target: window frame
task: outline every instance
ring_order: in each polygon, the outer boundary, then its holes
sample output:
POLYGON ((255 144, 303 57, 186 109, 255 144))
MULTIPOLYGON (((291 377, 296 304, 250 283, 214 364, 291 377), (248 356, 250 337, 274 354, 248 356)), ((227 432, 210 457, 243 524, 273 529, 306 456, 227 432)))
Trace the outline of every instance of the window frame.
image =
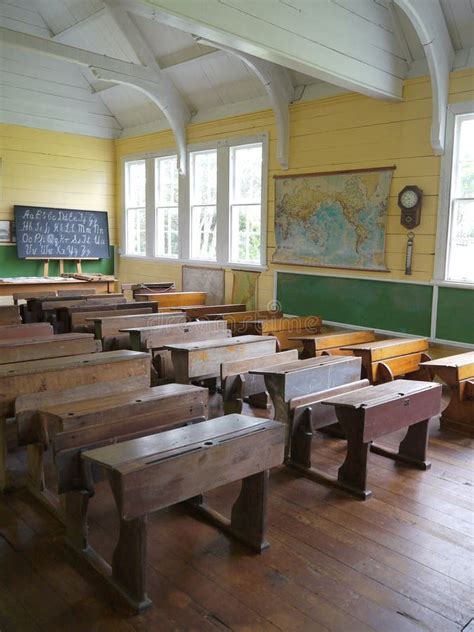
POLYGON ((449 105, 447 111, 445 139, 445 151, 441 159, 439 202, 437 220, 436 248, 433 281, 438 285, 474 289, 474 282, 449 280, 447 276, 448 254, 450 248, 451 226, 451 215, 452 199, 451 192, 454 170, 455 131, 456 117, 461 115, 474 113, 474 101, 466 101, 466 102, 449 105))
POLYGON ((178 265, 189 264, 196 266, 228 268, 262 271, 267 269, 267 224, 268 174, 268 154, 269 136, 267 132, 248 137, 239 137, 193 144, 188 145, 186 159, 187 163, 186 176, 179 176, 179 197, 178 201, 179 225, 179 242, 178 257, 168 257, 156 255, 155 237, 156 233, 155 216, 155 158, 177 155, 176 149, 171 149, 121 156, 122 195, 121 242, 120 258, 146 260, 178 265), (251 264, 232 262, 231 253, 229 178, 230 146, 262 143, 262 185, 261 208, 261 232, 260 263, 251 264), (217 237, 216 260, 209 260, 191 258, 190 175, 190 153, 217 148, 217 237), (127 254, 126 249, 125 176, 125 163, 137 160, 146 160, 146 255, 127 254))

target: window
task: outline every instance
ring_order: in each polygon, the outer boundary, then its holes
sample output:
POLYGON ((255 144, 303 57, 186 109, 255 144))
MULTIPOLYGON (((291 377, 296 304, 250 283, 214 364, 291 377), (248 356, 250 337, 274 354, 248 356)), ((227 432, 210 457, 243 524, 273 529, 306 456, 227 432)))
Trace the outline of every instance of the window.
POLYGON ((217 150, 192 152, 190 156, 190 180, 191 200, 190 204, 191 216, 191 258, 210 261, 216 259, 217 217, 217 150))
POLYGON ((125 194, 124 226, 126 255, 184 261, 213 262, 220 265, 261 266, 265 259, 265 202, 266 176, 264 162, 267 144, 266 136, 235 141, 218 141, 190 147, 188 154, 188 175, 180 179, 177 169, 177 156, 168 154, 140 156, 124 162, 125 194))
POLYGON ((448 105, 446 128, 446 147, 441 162, 441 170, 434 279, 438 282, 474 284, 474 101, 448 105))
POLYGON ((261 236, 261 208, 262 186, 262 143, 239 146, 230 148, 230 204, 231 226, 231 262, 260 264, 261 236))
POLYGON ((455 123, 453 156, 447 252, 446 280, 474 283, 474 113, 455 116, 455 123))
POLYGON ((144 160, 140 160, 126 163, 125 176, 125 249, 127 254, 144 256, 146 252, 146 165, 144 160))
POLYGON ((163 257, 178 257, 179 252, 178 245, 178 176, 176 156, 155 158, 155 186, 156 218, 155 222, 156 230, 156 255, 163 257))

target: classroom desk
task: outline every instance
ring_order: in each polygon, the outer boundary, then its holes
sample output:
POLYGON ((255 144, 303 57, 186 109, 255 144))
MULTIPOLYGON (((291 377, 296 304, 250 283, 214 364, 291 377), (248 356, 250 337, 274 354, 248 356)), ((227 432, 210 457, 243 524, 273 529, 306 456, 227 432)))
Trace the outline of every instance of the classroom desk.
POLYGON ((442 413, 440 419, 441 430, 450 430, 464 433, 474 437, 474 351, 473 351, 424 362, 420 365, 427 368, 432 378, 437 376, 450 387, 451 395, 450 401, 447 407, 442 413))
POLYGON ((37 292, 43 290, 58 290, 79 288, 95 289, 99 292, 105 293, 114 292, 116 279, 112 278, 108 278, 104 280, 96 281, 88 281, 68 278, 52 277, 51 279, 40 281, 27 280, 21 281, 19 276, 18 281, 12 278, 8 281, 0 280, 0 296, 7 296, 11 295, 15 292, 24 292, 28 291, 37 292))
POLYGON ((7 436, 6 431, 6 418, 14 414, 14 406, 16 397, 30 393, 40 392, 49 390, 58 391, 81 385, 123 379, 143 375, 150 375, 150 358, 148 354, 124 350, 118 351, 61 357, 0 365, 0 493, 7 485, 6 468, 7 436))

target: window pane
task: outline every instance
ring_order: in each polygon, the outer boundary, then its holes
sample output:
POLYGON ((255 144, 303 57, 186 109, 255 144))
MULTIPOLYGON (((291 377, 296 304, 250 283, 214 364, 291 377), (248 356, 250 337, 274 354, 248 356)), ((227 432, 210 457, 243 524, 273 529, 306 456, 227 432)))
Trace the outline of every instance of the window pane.
POLYGON ((156 209, 156 252, 157 256, 178 257, 178 207, 161 207, 156 209))
POLYGON ((262 144, 260 144, 232 147, 231 150, 231 175, 232 203, 261 203, 261 183, 262 161, 262 144))
POLYGON ((145 219, 146 217, 145 208, 126 209, 126 246, 127 254, 144 255, 146 254, 146 224, 145 219))
POLYGON ((450 244, 447 276, 449 280, 457 281, 474 282, 474 200, 459 200, 453 202, 450 244))
POLYGON ((156 186, 155 202, 157 206, 178 206, 178 182, 177 159, 176 155, 167 157, 158 158, 155 160, 156 176, 155 180, 156 186))
POLYGON ((191 154, 191 205, 197 205, 216 204, 217 172, 217 150, 210 150, 212 151, 195 152, 191 154))
POLYGON ((261 205, 234 205, 231 212, 232 214, 232 261, 236 262, 260 264, 261 258, 261 205))
POLYGON ((125 208, 135 207, 145 207, 146 202, 145 201, 146 196, 145 192, 146 176, 145 160, 126 163, 126 175, 125 208))
POLYGON ((457 160, 455 169, 456 177, 454 197, 474 197, 474 116, 463 116, 459 117, 457 133, 458 132, 457 156, 454 158, 457 160))
POLYGON ((209 260, 216 260, 216 221, 217 219, 216 206, 193 206, 191 210, 192 233, 191 238, 191 257, 194 258, 209 260))

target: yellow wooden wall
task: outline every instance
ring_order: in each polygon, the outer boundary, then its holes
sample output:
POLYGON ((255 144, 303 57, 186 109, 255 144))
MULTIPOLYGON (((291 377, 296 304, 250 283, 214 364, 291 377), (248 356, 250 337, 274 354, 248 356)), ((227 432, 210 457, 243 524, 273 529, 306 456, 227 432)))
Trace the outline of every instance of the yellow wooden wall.
MULTIPOLYGON (((404 263, 407 231, 400 226, 397 194, 406 184, 416 184, 424 190, 422 221, 416 232, 412 280, 429 281, 433 274, 440 166, 440 157, 434 156, 430 144, 430 131, 432 110, 430 78, 424 77, 405 81, 404 101, 400 103, 389 103, 354 94, 294 104, 290 109, 290 156, 288 173, 304 173, 395 165, 388 214, 386 249, 386 261, 390 273, 350 272, 358 276, 404 279, 404 263)), ((192 143, 250 135, 263 132, 269 132, 268 217, 267 256, 269 269, 261 275, 259 285, 259 305, 263 308, 273 297, 274 269, 330 273, 343 276, 347 274, 344 270, 303 267, 285 265, 272 266, 271 259, 275 248, 274 225, 274 189, 273 176, 284 173, 276 161, 276 129, 273 114, 270 110, 206 123, 189 125, 187 142, 192 143)), ((180 287, 181 269, 180 264, 162 264, 152 261, 121 259, 119 271, 120 279, 124 281, 155 280, 173 279, 180 287)), ((117 158, 133 154, 171 148, 175 145, 170 131, 116 141, 117 158)), ((474 73, 471 69, 451 73, 449 102, 455 103, 474 99, 474 73)), ((117 160, 117 212, 119 216, 122 204, 121 195, 122 165, 117 160)), ((227 300, 230 295, 231 277, 229 272, 226 278, 227 300)))
POLYGON ((73 208, 79 209, 107 211, 109 215, 110 240, 112 244, 117 243, 115 185, 115 147, 113 141, 80 135, 48 131, 19 126, 0 124, 0 219, 13 219, 13 205, 26 205, 73 208))

